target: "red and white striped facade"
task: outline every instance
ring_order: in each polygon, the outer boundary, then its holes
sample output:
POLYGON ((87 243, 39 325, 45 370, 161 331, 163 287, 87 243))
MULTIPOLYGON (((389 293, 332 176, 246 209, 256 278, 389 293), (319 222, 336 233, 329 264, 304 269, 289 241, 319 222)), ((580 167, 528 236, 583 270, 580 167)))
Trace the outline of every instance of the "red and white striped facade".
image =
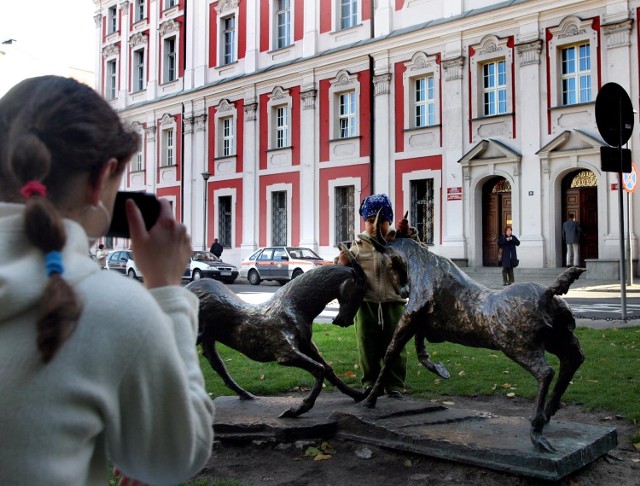
MULTIPOLYGON (((590 0, 452 1, 420 0, 217 0, 95 0, 97 34, 101 50, 97 68, 98 88, 140 133, 143 141, 139 161, 134 157, 125 182, 126 190, 146 190, 171 200, 177 217, 189 226, 195 248, 209 247, 221 227, 220 197, 229 205, 230 238, 224 252, 225 261, 237 263, 256 248, 274 243, 274 193, 285 193, 286 227, 278 229, 290 245, 311 247, 327 258, 335 257, 340 208, 336 208, 336 189, 353 187, 351 235, 362 230, 359 203, 368 194, 385 192, 392 198, 397 219, 412 207, 412 183, 427 180, 432 193, 431 243, 435 252, 483 266, 487 185, 502 177, 510 187, 509 220, 522 243, 519 252, 522 267, 542 267, 562 265, 562 225, 566 178, 580 169, 593 174, 597 196, 597 258, 617 258, 618 240, 617 174, 600 171, 599 149, 602 144, 595 122, 595 99, 600 86, 614 80, 628 91, 637 110, 640 70, 639 1, 590 0), (566 103, 564 56, 568 48, 586 46, 589 56, 577 78, 582 102, 566 103), (499 98, 504 101, 496 114, 486 114, 487 72, 484 66, 493 63, 501 69, 499 98), (430 77, 431 120, 425 125, 416 126, 416 79, 430 77), (344 109, 351 118, 345 119, 340 102, 355 101, 344 109), (280 21, 284 5, 288 21, 280 21), (212 174, 205 183, 201 172, 212 174)), ((635 128, 629 144, 635 160, 638 133, 635 128)), ((632 230, 640 221, 640 211, 632 211, 632 230)))

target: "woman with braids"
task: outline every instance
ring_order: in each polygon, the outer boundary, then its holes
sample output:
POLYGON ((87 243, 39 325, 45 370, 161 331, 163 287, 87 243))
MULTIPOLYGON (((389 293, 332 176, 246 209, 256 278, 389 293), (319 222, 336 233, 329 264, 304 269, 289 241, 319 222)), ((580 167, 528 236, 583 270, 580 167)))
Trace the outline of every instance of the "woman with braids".
POLYGON ((114 111, 94 90, 71 79, 49 75, 20 82, 0 100, 0 484, 106 484, 110 462, 129 478, 156 484, 178 483, 194 475, 205 465, 211 453, 213 405, 206 392, 195 349, 198 301, 178 284, 192 248, 185 227, 174 220, 168 201, 162 201, 158 222, 147 232, 139 209, 129 200, 126 208, 137 265, 144 272, 146 289, 135 281, 105 271, 87 257, 90 245, 107 231, 117 190, 130 158, 138 149, 139 141, 136 133, 126 130, 114 111))

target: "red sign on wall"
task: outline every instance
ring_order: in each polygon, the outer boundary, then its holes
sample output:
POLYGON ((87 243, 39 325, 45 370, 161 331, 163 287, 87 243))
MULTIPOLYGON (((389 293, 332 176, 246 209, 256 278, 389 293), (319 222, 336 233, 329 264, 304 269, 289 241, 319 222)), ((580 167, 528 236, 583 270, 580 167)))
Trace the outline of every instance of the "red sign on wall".
POLYGON ((458 200, 462 200, 462 187, 450 187, 452 188, 447 188, 447 200, 450 201, 458 200))

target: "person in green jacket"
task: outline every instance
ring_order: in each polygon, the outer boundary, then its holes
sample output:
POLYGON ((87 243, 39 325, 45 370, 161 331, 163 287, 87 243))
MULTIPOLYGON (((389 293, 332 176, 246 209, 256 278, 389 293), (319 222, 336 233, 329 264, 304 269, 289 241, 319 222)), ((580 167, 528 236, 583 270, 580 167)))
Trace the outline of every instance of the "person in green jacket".
MULTIPOLYGON (((378 376, 386 350, 404 310, 406 300, 397 293, 383 264, 382 254, 376 251, 370 240, 374 234, 376 216, 380 213, 380 229, 384 238, 391 240, 397 236, 417 238, 415 229, 409 227, 407 218, 400 220, 397 229, 390 228, 393 221, 393 211, 391 202, 387 194, 375 194, 367 197, 362 203, 359 211, 364 220, 365 230, 357 240, 353 241, 349 250, 363 268, 368 278, 369 288, 355 319, 356 338, 358 347, 360 364, 363 374, 361 380, 365 393, 369 393, 378 376)), ((403 349, 401 353, 390 365, 390 369, 383 388, 389 397, 402 399, 405 386, 407 351, 403 349)), ((349 265, 350 258, 343 249, 337 259, 338 264, 349 265)))

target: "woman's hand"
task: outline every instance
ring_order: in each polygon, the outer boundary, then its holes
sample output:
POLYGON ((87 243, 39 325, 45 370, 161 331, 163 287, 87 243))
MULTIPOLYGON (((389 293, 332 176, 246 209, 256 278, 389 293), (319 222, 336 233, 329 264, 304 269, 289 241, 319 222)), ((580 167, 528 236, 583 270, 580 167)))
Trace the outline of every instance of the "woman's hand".
POLYGON ((160 213, 156 224, 147 232, 142 215, 139 209, 132 200, 126 200, 126 213, 130 229, 131 241, 131 247, 136 264, 142 271, 146 288, 153 288, 179 284, 192 250, 189 236, 185 226, 175 220, 170 204, 165 199, 160 199, 160 213))

